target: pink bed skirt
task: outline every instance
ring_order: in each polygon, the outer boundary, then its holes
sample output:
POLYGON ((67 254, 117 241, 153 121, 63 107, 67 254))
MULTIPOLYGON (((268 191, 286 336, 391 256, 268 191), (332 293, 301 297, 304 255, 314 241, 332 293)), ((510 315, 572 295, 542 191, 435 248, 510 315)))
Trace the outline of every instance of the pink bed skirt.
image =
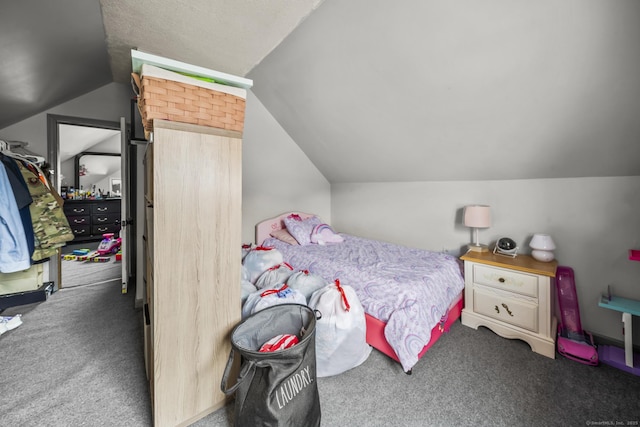
MULTIPOLYGON (((395 360, 400 362, 395 352, 386 340, 384 333, 385 323, 380 320, 365 313, 366 323, 366 340, 368 344, 395 360)), ((464 301, 461 294, 459 299, 450 306, 449 314, 442 329, 440 324, 435 326, 432 330, 430 341, 425 346, 418 356, 419 360, 427 351, 440 337, 444 332, 448 332, 450 327, 460 316, 464 305, 464 301)))

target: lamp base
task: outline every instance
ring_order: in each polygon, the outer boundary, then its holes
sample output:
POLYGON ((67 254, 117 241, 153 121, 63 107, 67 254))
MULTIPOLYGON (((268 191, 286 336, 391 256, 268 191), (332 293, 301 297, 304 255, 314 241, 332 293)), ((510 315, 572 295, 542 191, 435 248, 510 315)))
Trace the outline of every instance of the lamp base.
POLYGON ((554 260, 554 252, 552 251, 538 250, 532 250, 531 254, 533 258, 541 262, 550 262, 554 260))
POLYGON ((489 252, 489 249, 487 245, 477 244, 479 245, 471 244, 469 245, 468 246, 468 251, 473 252, 489 252))

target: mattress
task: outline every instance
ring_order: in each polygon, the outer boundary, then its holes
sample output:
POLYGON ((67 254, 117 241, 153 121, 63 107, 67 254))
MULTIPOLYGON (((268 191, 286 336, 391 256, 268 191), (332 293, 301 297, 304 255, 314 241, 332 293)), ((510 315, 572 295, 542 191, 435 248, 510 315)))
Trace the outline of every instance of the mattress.
POLYGON ((283 255, 285 261, 298 269, 305 269, 320 275, 329 282, 339 278, 342 284, 354 288, 366 313, 386 323, 385 338, 394 350, 404 370, 409 371, 418 360, 419 354, 430 340, 432 328, 437 325, 464 287, 462 265, 458 258, 447 254, 423 250, 342 234, 344 243, 327 245, 291 245, 274 238, 265 239, 263 245, 277 248, 283 255))

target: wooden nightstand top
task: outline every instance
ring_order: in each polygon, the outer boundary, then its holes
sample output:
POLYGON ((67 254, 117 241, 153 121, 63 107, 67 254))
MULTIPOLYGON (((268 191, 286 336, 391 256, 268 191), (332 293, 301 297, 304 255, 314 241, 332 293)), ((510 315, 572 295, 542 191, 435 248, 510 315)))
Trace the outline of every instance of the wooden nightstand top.
POLYGON ((491 252, 477 252, 469 251, 460 257, 462 260, 474 262, 526 272, 544 276, 555 277, 557 266, 557 261, 545 262, 541 262, 536 260, 529 255, 518 255, 514 258, 494 254, 491 252))

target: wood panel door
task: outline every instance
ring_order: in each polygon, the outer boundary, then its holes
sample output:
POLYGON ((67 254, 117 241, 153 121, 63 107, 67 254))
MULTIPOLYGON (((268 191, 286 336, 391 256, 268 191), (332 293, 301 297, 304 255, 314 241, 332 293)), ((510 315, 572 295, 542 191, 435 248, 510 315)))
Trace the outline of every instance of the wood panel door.
POLYGON ((240 276, 241 268, 239 252, 241 245, 241 139, 237 133, 212 128, 157 121, 154 125, 153 160, 153 311, 153 404, 155 425, 186 425, 222 407, 227 399, 220 389, 220 383, 230 349, 230 331, 240 320, 240 276))

